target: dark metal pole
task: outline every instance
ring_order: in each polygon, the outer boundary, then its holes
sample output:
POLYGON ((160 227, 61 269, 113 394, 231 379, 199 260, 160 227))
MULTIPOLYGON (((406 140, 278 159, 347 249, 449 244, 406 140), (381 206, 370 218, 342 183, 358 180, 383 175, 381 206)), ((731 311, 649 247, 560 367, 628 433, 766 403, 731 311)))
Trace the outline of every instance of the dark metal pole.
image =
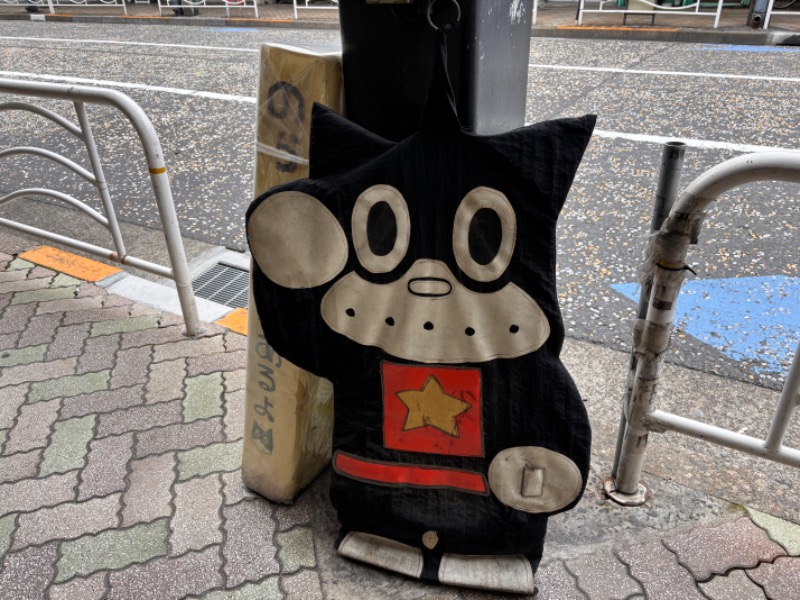
MULTIPOLYGON (((656 191, 650 231, 651 234, 659 231, 670 211, 678 195, 686 147, 685 143, 678 141, 670 141, 665 144, 662 153, 659 179, 656 191)), ((637 358, 632 351, 619 426, 615 456, 611 474, 612 478, 616 478, 626 424, 625 408, 631 396, 637 365, 637 358)), ((637 324, 643 321, 646 317, 652 289, 652 277, 648 277, 643 281, 639 301, 637 315, 637 324)), ((635 348, 639 330, 636 326, 634 332, 634 346, 635 348)))
POLYGON ((753 0, 750 6, 746 23, 750 27, 754 29, 763 29, 766 19, 767 13, 769 6, 769 0, 753 0))

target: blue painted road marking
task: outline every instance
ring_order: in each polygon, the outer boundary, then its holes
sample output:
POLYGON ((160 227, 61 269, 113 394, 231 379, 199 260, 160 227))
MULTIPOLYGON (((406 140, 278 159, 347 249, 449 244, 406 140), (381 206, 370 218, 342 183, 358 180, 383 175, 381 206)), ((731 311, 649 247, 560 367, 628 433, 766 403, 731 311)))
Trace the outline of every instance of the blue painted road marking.
POLYGON ((763 53, 793 53, 800 52, 800 49, 795 47, 775 46, 760 46, 742 45, 720 44, 707 44, 700 47, 701 50, 721 51, 730 52, 763 53))
MULTIPOLYGON (((753 370, 761 375, 767 372, 786 375, 800 336, 800 278, 781 276, 765 276, 727 279, 693 280, 684 282, 677 304, 675 322, 679 328, 736 361, 756 361, 753 370)), ((639 296, 639 284, 612 284, 614 289, 637 303, 639 296)))

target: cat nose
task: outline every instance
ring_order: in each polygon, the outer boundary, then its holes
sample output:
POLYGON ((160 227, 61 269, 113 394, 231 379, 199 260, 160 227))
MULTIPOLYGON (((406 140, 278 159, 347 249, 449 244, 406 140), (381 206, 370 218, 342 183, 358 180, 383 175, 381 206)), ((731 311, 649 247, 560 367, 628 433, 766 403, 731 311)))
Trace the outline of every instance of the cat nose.
POLYGON ((414 263, 408 273, 408 281, 407 286, 409 293, 417 297, 439 298, 447 296, 452 292, 453 288, 451 281, 453 277, 449 269, 445 264, 438 261, 425 260, 421 260, 414 263))

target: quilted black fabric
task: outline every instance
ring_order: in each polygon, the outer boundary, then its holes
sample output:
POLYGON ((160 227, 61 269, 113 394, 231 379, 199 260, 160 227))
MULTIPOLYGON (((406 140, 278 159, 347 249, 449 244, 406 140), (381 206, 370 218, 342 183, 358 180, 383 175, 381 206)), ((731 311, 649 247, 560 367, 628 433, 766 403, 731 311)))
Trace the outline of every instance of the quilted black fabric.
POLYGON ((253 273, 255 301, 265 334, 277 352, 302 368, 333 381, 335 392, 334 465, 331 494, 344 534, 350 531, 371 533, 421 548, 427 560, 423 576, 433 580, 441 553, 527 555, 535 569, 541 556, 548 515, 574 507, 584 488, 589 467, 590 427, 580 394, 559 358, 564 334, 555 288, 556 221, 593 130, 595 116, 547 121, 498 135, 478 136, 461 130, 445 69, 444 35, 419 132, 397 143, 381 139, 322 106, 313 108, 310 178, 271 189, 254 202, 248 212, 248 235, 257 265, 253 273), (544 448, 574 464, 578 491, 552 510, 536 509, 537 496, 558 470, 529 464, 512 483, 494 482, 488 473, 501 451, 516 448, 544 448), (436 532, 436 546, 422 544, 423 534, 436 532), (523 504, 497 497, 501 487, 523 504))

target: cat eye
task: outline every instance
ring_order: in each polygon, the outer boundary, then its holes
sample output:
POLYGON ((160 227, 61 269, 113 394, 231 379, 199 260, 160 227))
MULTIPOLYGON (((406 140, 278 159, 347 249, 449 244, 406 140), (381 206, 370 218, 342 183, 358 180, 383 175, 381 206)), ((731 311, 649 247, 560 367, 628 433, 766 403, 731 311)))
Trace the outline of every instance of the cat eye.
POLYGON ((516 238, 516 219, 514 211, 508 199, 499 191, 486 187, 478 187, 469 192, 464 198, 458 208, 455 217, 453 235, 453 247, 456 260, 460 269, 471 278, 480 282, 490 282, 501 276, 509 264, 514 250, 516 238))
POLYGON ((392 271, 404 258, 408 249, 410 234, 410 221, 408 207, 401 193, 392 186, 382 184, 370 187, 361 194, 356 201, 352 215, 352 234, 355 250, 360 263, 369 271, 375 273, 386 273, 392 271))

